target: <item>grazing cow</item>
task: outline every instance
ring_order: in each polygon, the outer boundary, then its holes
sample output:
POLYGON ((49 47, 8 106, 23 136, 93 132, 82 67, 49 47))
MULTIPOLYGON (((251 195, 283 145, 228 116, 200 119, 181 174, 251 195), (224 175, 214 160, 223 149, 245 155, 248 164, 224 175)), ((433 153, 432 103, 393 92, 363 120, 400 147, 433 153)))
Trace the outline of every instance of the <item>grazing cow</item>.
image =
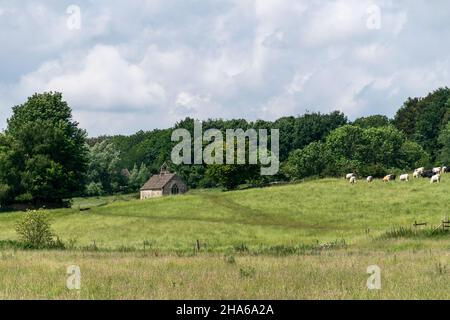
POLYGON ((433 168, 432 171, 434 174, 440 174, 442 169, 441 167, 435 167, 437 168, 433 168))
POLYGON ((440 174, 437 174, 432 177, 430 182, 431 184, 436 183, 440 183, 440 174))
POLYGON ((425 167, 420 167, 422 168, 418 168, 414 170, 416 171, 420 174, 421 174, 425 171, 425 167))
POLYGON ((396 179, 396 175, 392 174, 391 174, 389 175, 388 175, 383 178, 383 182, 395 181, 394 180, 396 179))
POLYGON ((356 182, 356 177, 354 176, 353 175, 350 179, 350 183, 353 184, 357 183, 356 182))
POLYGON ((369 183, 373 182, 373 176, 369 176, 368 178, 367 176, 367 182, 369 183))
POLYGON ((448 172, 448 169, 445 165, 443 168, 442 166, 441 174, 444 174, 448 172))
POLYGON ((420 178, 421 174, 420 175, 419 171, 415 170, 417 171, 414 171, 413 176, 414 179, 419 178, 420 178))
POLYGON ((350 173, 346 175, 346 179, 349 180, 353 177, 357 176, 353 173, 350 173))
POLYGON ((435 175, 432 170, 426 170, 422 172, 421 176, 424 178, 431 178, 435 175))
POLYGON ((402 174, 400 177, 400 181, 404 182, 408 182, 409 180, 409 175, 407 174, 402 174))

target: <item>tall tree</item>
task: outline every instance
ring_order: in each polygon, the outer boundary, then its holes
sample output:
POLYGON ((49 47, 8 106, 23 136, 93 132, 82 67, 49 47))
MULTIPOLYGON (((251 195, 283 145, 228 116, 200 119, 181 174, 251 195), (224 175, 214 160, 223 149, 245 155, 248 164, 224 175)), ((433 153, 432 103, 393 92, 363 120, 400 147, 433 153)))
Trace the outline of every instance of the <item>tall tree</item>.
POLYGON ((388 117, 383 115, 372 115, 372 116, 357 118, 353 123, 353 125, 358 126, 365 129, 367 128, 376 127, 382 127, 387 126, 391 123, 388 117))
POLYGON ((439 165, 441 165, 450 166, 450 122, 447 123, 447 124, 441 132, 438 141, 442 147, 439 154, 438 159, 439 165))
POLYGON ((144 163, 142 163, 139 168, 135 165, 130 173, 129 182, 129 187, 130 191, 136 191, 140 189, 149 178, 150 176, 150 171, 144 163))
POLYGON ((364 176, 370 175, 379 177, 384 175, 389 171, 395 168, 406 170, 429 164, 429 156, 420 145, 407 139, 404 134, 392 126, 363 129, 356 126, 346 125, 331 132, 324 143, 312 143, 303 149, 294 151, 284 165, 282 170, 291 178, 303 178, 311 176, 335 176, 350 172, 354 172, 364 176))
POLYGON ((408 137, 418 143, 430 154, 433 161, 435 161, 439 153, 438 143, 438 139, 440 132, 445 126, 450 119, 450 89, 446 87, 434 91, 423 98, 408 99, 404 105, 397 113, 394 120, 394 124, 397 128, 405 133, 408 137))
POLYGON ((0 166, 8 166, 8 172, 2 172, 0 177, 1 183, 8 185, 11 198, 25 194, 34 202, 43 202, 62 203, 63 199, 70 198, 83 190, 84 186, 84 177, 87 167, 87 151, 85 145, 86 132, 78 127, 78 123, 73 120, 71 110, 67 103, 62 99, 62 93, 51 93, 36 94, 29 98, 26 103, 13 107, 13 115, 8 121, 8 126, 0 142, 0 147, 3 151, 0 166))
POLYGON ((127 183, 123 181, 124 177, 121 172, 120 159, 120 151, 116 148, 114 144, 106 140, 96 144, 89 149, 89 164, 87 178, 91 191, 94 185, 101 186, 100 190, 107 193, 111 193, 119 191, 119 187, 127 183))

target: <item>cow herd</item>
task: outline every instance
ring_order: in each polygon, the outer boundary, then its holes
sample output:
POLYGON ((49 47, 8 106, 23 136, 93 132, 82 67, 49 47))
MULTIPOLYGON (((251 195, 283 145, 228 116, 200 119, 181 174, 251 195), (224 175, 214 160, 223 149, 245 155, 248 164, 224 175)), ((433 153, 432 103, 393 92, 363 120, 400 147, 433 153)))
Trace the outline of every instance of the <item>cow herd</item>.
MULTIPOLYGON (((420 168, 414 170, 413 175, 414 179, 422 178, 426 178, 430 179, 430 184, 436 183, 440 183, 442 174, 443 175, 446 173, 450 172, 450 168, 445 166, 443 167, 437 167, 427 171, 424 167, 420 168)), ((351 184, 355 184, 357 181, 357 175, 354 173, 350 173, 346 175, 346 180, 348 180, 351 184)), ((397 175, 393 174, 390 174, 385 176, 382 180, 384 182, 388 182, 397 180, 397 175)), ((410 174, 403 174, 398 177, 401 182, 409 182, 410 178, 410 174)), ((374 180, 374 176, 370 176, 366 178, 367 183, 372 183, 374 180)))

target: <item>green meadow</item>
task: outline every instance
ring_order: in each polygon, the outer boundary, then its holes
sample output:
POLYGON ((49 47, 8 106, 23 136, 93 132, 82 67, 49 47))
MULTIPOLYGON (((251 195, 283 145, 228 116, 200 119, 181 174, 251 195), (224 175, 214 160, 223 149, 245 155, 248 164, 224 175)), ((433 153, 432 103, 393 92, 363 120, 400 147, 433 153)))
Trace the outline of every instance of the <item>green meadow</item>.
POLYGON ((450 291, 444 283, 449 280, 450 234, 438 227, 449 212, 450 179, 443 177, 442 183, 432 185, 425 178, 407 183, 375 181, 371 184, 360 181, 354 186, 343 179, 323 179, 288 185, 228 192, 199 190, 180 196, 139 201, 136 195, 75 199, 71 209, 50 210, 53 230, 66 245, 66 250, 50 251, 24 251, 13 247, 8 240, 16 241, 15 225, 23 213, 13 212, 0 214, 0 298, 113 299, 227 298, 240 299, 371 299, 448 298, 450 291), (82 272, 82 289, 74 293, 65 287, 66 267, 72 264, 79 265, 82 272), (367 279, 366 268, 372 264, 379 265, 383 273, 383 288, 375 292, 368 290, 365 284, 367 279), (411 227, 415 222, 428 224, 422 227, 411 227))

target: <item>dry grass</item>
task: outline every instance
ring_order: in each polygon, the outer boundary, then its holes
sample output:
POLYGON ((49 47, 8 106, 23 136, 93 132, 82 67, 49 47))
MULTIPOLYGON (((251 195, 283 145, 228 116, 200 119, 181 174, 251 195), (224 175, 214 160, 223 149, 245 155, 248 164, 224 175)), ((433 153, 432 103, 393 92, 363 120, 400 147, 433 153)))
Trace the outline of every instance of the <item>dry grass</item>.
POLYGON ((170 256, 158 257, 134 253, 36 252, 21 252, 5 251, 0 254, 0 299, 7 299, 419 299, 450 299, 450 290, 448 290, 450 253, 443 250, 411 251, 393 254, 338 250, 312 255, 281 257, 255 256, 236 256, 232 259, 217 255, 201 255, 194 257, 182 257, 170 256), (382 273, 382 289, 378 291, 369 291, 366 287, 367 277, 366 270, 368 266, 374 264, 380 266, 382 273), (66 267, 76 264, 81 267, 81 291, 71 291, 66 288, 66 267))

